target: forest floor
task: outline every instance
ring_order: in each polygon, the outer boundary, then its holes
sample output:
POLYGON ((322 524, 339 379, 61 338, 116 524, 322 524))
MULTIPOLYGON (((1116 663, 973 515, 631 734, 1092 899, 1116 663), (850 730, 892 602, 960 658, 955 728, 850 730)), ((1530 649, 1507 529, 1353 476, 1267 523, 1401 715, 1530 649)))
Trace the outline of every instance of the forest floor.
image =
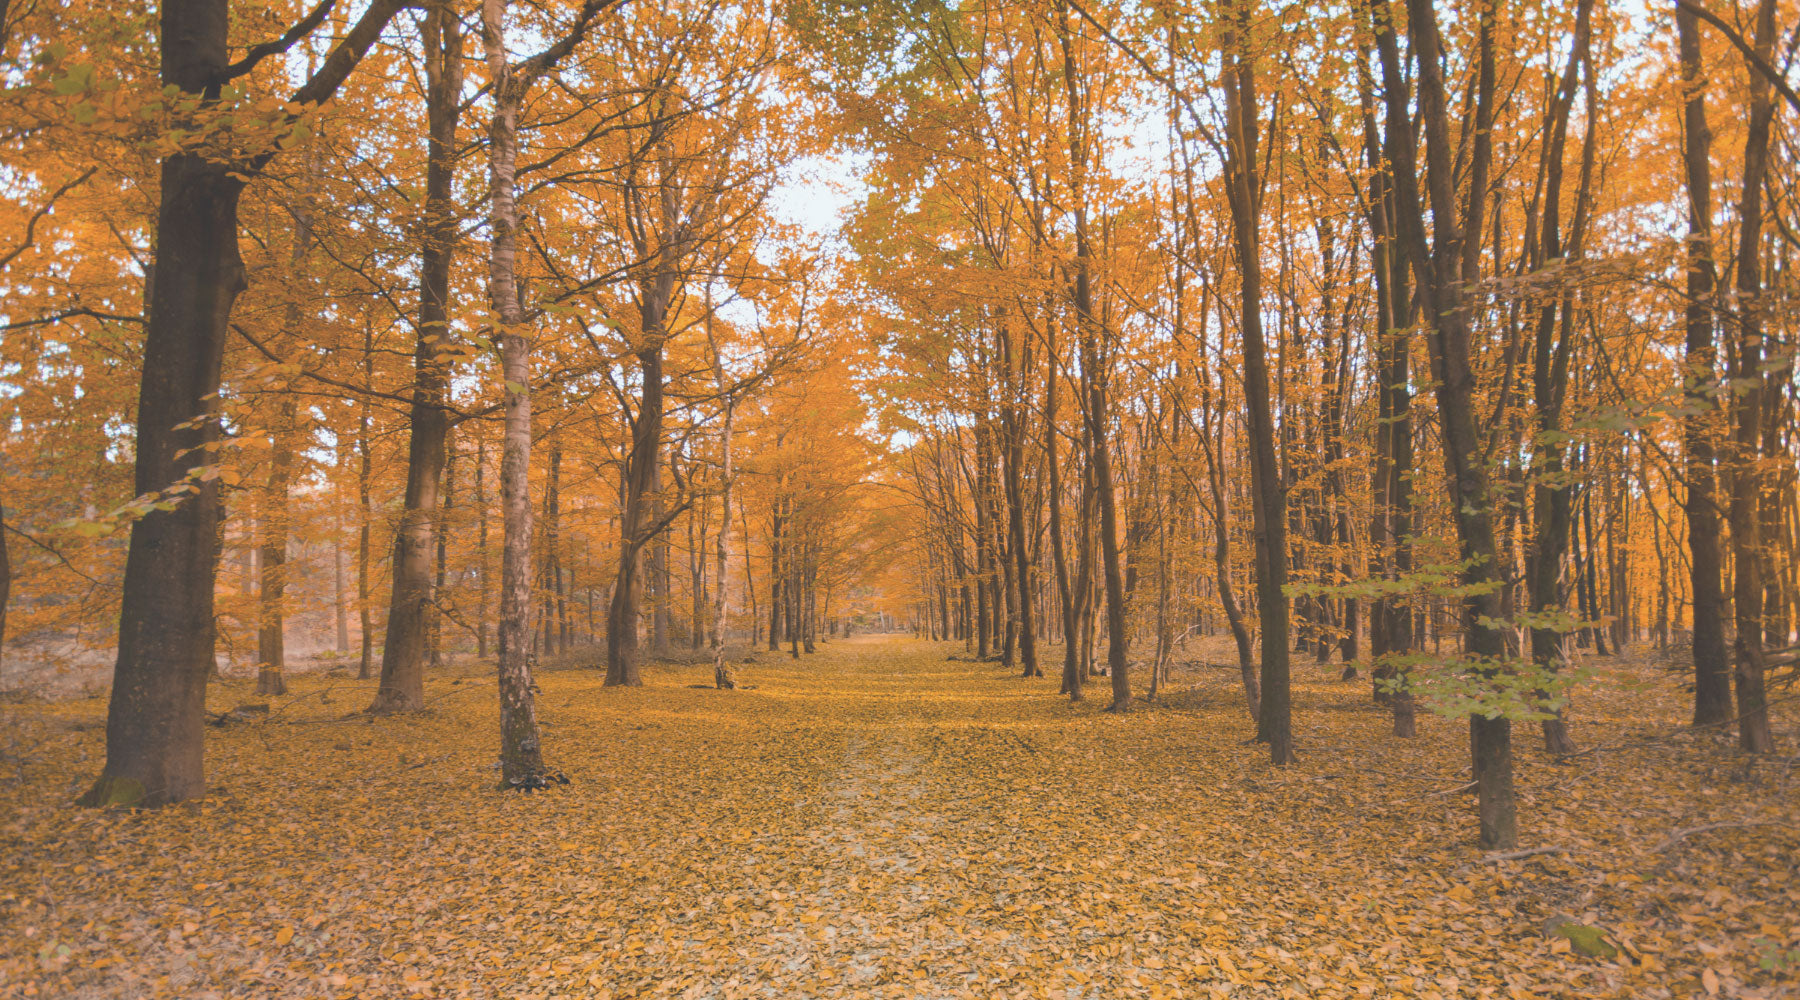
MULTIPOLYGON (((98 697, 0 708, 0 997, 611 997, 1800 997, 1800 757, 1742 758, 1726 733, 1685 730, 1681 675, 1642 659, 1601 660, 1570 715, 1585 756, 1556 764, 1526 726, 1518 731, 1522 846, 1563 850, 1501 861, 1476 851, 1473 803, 1463 793, 1466 726, 1425 715, 1416 740, 1396 741, 1363 683, 1338 682, 1338 667, 1296 667, 1297 765, 1273 769, 1250 733, 1234 671, 1195 667, 1177 673, 1170 695, 1122 717, 1104 714, 1105 679, 1078 706, 1056 696, 1056 678, 1020 680, 993 664, 946 659, 961 648, 883 635, 834 642, 799 663, 770 653, 737 669, 748 690, 712 691, 709 666, 655 666, 640 689, 604 689, 595 670, 546 670, 539 676, 546 756, 572 783, 537 796, 496 791, 494 681, 474 665, 431 678, 425 715, 374 720, 359 715, 373 682, 304 675, 265 719, 208 729, 209 797, 156 812, 82 811, 69 805, 100 767, 105 703, 98 697), (1586 958, 1543 928, 1561 920, 1598 927, 1619 950, 1614 958, 1586 958)), ((1781 753, 1800 743, 1800 714, 1791 700, 1776 707, 1781 753)), ((252 699, 247 682, 214 685, 214 712, 252 699)))

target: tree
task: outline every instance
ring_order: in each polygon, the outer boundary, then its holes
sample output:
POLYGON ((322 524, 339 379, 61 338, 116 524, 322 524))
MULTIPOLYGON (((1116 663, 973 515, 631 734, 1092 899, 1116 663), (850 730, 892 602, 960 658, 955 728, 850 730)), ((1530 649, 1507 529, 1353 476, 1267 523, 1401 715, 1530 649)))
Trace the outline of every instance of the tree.
POLYGON ((1289 683, 1287 503, 1276 463, 1274 420, 1270 405, 1269 378, 1262 324, 1260 221, 1260 180, 1257 170, 1257 112, 1254 65, 1249 37, 1249 8, 1241 6, 1228 14, 1233 24, 1221 34, 1226 66, 1223 78, 1228 121, 1227 188, 1239 268, 1242 303, 1240 311, 1245 400, 1251 440, 1251 464, 1257 564, 1257 589, 1261 644, 1261 673, 1257 736, 1270 744, 1271 762, 1281 765, 1293 762, 1289 683))
POLYGON ((432 584, 434 535, 441 529, 434 525, 450 424, 447 391, 452 344, 449 311, 451 272, 461 224, 453 197, 458 123, 464 106, 462 34, 458 11, 451 0, 432 0, 420 27, 425 66, 427 127, 426 174, 419 251, 419 292, 404 509, 394 542, 391 597, 382 652, 381 683, 369 711, 379 714, 416 711, 424 707, 423 683, 430 607, 436 595, 432 584))
MULTIPOLYGON (((246 176, 267 164, 278 152, 270 146, 239 162, 202 148, 181 149, 163 158, 155 243, 156 280, 150 284, 136 435, 136 492, 151 508, 132 524, 120 615, 118 654, 108 712, 106 761, 98 781, 80 800, 87 805, 159 805, 203 795, 202 726, 206 678, 214 663, 213 584, 218 555, 219 484, 204 471, 218 440, 216 393, 233 303, 246 284, 238 247, 238 207, 246 176)), ((237 62, 228 62, 228 0, 172 0, 162 8, 159 31, 161 80, 194 109, 185 115, 192 124, 204 124, 220 111, 221 88, 317 28, 331 4, 322 5, 274 45, 259 46, 237 62)), ((401 0, 374 0, 319 68, 286 102, 303 109, 327 102, 402 6, 401 0)), ((288 126, 298 119, 283 111, 288 126)))
POLYGON ((1698 28, 1692 10, 1680 5, 1675 12, 1683 93, 1683 165, 1687 198, 1685 345, 1684 399, 1691 411, 1683 421, 1687 494, 1683 505, 1689 540, 1689 577, 1692 596, 1692 649, 1695 683, 1694 724, 1719 725, 1731 717, 1731 685, 1723 622, 1721 522, 1716 489, 1714 434, 1717 409, 1714 393, 1717 380, 1713 301, 1716 278, 1712 254, 1711 135, 1706 116, 1706 99, 1698 28))

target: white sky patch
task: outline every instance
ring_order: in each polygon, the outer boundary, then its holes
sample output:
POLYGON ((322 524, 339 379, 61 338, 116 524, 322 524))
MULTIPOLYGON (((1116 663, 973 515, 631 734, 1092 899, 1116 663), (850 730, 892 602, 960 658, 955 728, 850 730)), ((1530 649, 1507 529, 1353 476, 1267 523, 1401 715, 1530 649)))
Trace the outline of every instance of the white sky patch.
POLYGON ((769 204, 777 222, 799 227, 830 254, 842 250, 841 230, 854 207, 866 199, 868 191, 863 179, 871 158, 867 152, 812 154, 796 161, 770 193, 769 204))

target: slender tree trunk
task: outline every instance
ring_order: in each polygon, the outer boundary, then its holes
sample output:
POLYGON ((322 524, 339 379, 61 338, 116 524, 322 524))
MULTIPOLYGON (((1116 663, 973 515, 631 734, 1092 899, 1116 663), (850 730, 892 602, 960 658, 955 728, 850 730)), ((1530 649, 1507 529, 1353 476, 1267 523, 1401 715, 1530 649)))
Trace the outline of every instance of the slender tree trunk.
MULTIPOLYGON (((1257 108, 1253 61, 1242 48, 1246 43, 1234 29, 1225 40, 1227 67, 1224 75, 1229 133, 1227 184, 1239 269, 1242 302, 1240 312, 1246 414, 1250 433, 1258 605, 1261 634, 1261 692, 1257 737, 1270 743, 1271 761, 1279 765, 1293 762, 1289 681, 1289 605, 1284 591, 1287 581, 1287 505, 1276 454, 1268 368, 1261 318, 1261 273, 1259 231, 1259 184, 1255 174, 1257 158, 1257 108)), ((1248 15, 1241 10, 1232 16, 1242 21, 1248 15)))
MULTIPOLYGON (((1261 686, 1251 635, 1236 594, 1231 575, 1230 548, 1229 492, 1226 487, 1224 460, 1226 419, 1214 402, 1211 372, 1203 365, 1200 373, 1201 415, 1200 441, 1206 458, 1209 490, 1212 500, 1212 517, 1214 533, 1213 556, 1216 590, 1233 639, 1249 715, 1253 725, 1261 720, 1261 686)), ((1225 303, 1222 297, 1218 300, 1221 328, 1225 328, 1225 303)))
POLYGON ((12 574, 8 541, 6 530, 4 506, 0 504, 0 665, 4 665, 4 655, 6 632, 6 616, 10 594, 12 574))
POLYGON ((1107 414, 1107 358, 1093 304, 1091 282, 1091 245, 1085 195, 1088 148, 1087 133, 1090 119, 1080 84, 1066 13, 1058 22, 1067 108, 1071 172, 1069 201, 1073 208, 1075 224, 1074 304, 1081 345, 1083 374, 1087 395, 1085 412, 1094 485, 1100 512, 1099 528, 1108 622, 1108 662, 1113 700, 1107 711, 1122 714, 1130 709, 1131 689, 1128 673, 1128 640, 1123 579, 1107 414))
POLYGON ((771 652, 778 651, 781 638, 780 629, 784 604, 782 592, 782 568, 781 553, 783 523, 781 515, 781 502, 779 496, 772 506, 769 547, 770 551, 770 607, 768 624, 767 649, 771 652))
MULTIPOLYGON (((348 620, 348 602, 346 593, 345 564, 342 537, 344 527, 341 502, 334 504, 338 510, 334 515, 332 549, 335 640, 335 650, 339 655, 348 654, 350 647, 348 620)), ((339 471, 343 467, 340 459, 338 465, 339 471)))
MULTIPOLYGON (((1533 510, 1534 531, 1529 592, 1531 613, 1540 617, 1563 609, 1562 572, 1571 532, 1571 486, 1564 472, 1564 446, 1561 416, 1567 390, 1574 339, 1574 295, 1568 292, 1544 303, 1539 312, 1533 355, 1533 396, 1537 434, 1532 451, 1531 479, 1536 483, 1533 510)), ((1567 248, 1561 244, 1561 202, 1564 153, 1569 122, 1581 76, 1592 71, 1588 54, 1592 0, 1578 3, 1572 50, 1546 124, 1549 137, 1542 171, 1544 198, 1538 253, 1538 267, 1550 266, 1580 255, 1580 228, 1585 206, 1577 206, 1575 229, 1567 248)), ((1563 631, 1540 621, 1531 628, 1532 661, 1547 674, 1558 670, 1563 631)), ((1559 711, 1552 711, 1542 724, 1547 752, 1566 755, 1576 749, 1559 711)), ((1595 129, 1590 101, 1585 149, 1591 155, 1595 129)), ((1591 159, 1585 155, 1580 201, 1586 201, 1591 159)))
POLYGON ((529 348, 515 269, 518 214, 514 190, 518 146, 517 119, 530 80, 517 80, 507 62, 504 29, 506 0, 484 0, 482 28, 494 98, 494 112, 489 134, 491 197, 490 295, 499 333, 504 399, 504 419, 500 479, 504 532, 501 567, 498 680, 500 709, 502 787, 522 789, 544 788, 559 776, 545 768, 536 713, 529 645, 532 513, 529 492, 531 421, 529 348))
POLYGON ((486 463, 486 438, 478 438, 475 460, 474 481, 474 502, 478 516, 477 539, 478 603, 476 624, 477 657, 485 661, 489 652, 489 625, 491 569, 489 555, 489 505, 485 487, 486 463))
POLYGON ((544 513, 541 531, 543 547, 543 603, 540 615, 544 650, 547 654, 556 652, 556 632, 560 619, 557 597, 560 586, 560 570, 558 557, 560 520, 560 488, 562 453, 560 444, 552 444, 548 458, 543 503, 544 513))
POLYGON ((736 685, 726 660, 725 652, 727 601, 728 542, 731 523, 732 488, 734 484, 733 427, 736 401, 730 393, 720 351, 714 335, 713 322, 714 311, 709 284, 705 306, 705 330, 711 351, 714 379, 723 400, 721 435, 721 475, 720 500, 721 516, 715 544, 716 572, 710 638, 714 656, 715 686, 720 689, 734 689, 736 685))
POLYGON ((258 654, 258 677, 256 691, 259 695, 285 695, 287 688, 283 672, 285 664, 284 606, 287 577, 287 547, 290 524, 289 499, 294 455, 292 442, 297 409, 292 393, 284 393, 278 405, 273 433, 269 472, 259 524, 261 530, 260 557, 258 654))
POLYGON ((1068 695, 1072 701, 1083 701, 1081 660, 1079 655, 1080 633, 1065 546, 1061 513, 1064 501, 1060 462, 1057 456, 1057 415, 1059 388, 1059 354, 1055 337, 1056 319, 1052 316, 1046 324, 1049 373, 1046 388, 1046 403, 1044 421, 1044 443, 1045 463, 1049 481, 1049 506, 1051 545, 1055 571, 1064 649, 1063 667, 1060 693, 1068 695))
MULTIPOLYGON (((1735 290, 1737 294, 1736 333, 1738 343, 1733 374, 1734 420, 1730 524, 1735 574, 1733 592, 1736 633, 1734 640, 1735 679, 1740 747, 1749 753, 1773 753, 1774 747, 1764 682, 1764 575, 1768 570, 1759 509, 1765 477, 1760 460, 1765 385, 1763 372, 1764 336, 1762 270, 1763 191, 1767 176, 1773 105, 1768 81, 1752 72, 1739 209, 1739 242, 1735 290)), ((1755 50, 1768 63, 1777 31, 1774 0, 1761 0, 1757 8, 1755 50)))
MULTIPOLYGON (((1464 589, 1462 622, 1466 651, 1479 676, 1490 676, 1506 653, 1500 628, 1501 602, 1491 497, 1476 422, 1469 328, 1462 287, 1462 227, 1453 182, 1449 130, 1436 11, 1431 0, 1408 0, 1408 23, 1418 64, 1419 119, 1425 129, 1433 240, 1427 243, 1423 202, 1417 181, 1412 120, 1400 67, 1392 16, 1384 0, 1375 0, 1376 37, 1382 57, 1388 113, 1389 160, 1394 167, 1400 237, 1418 281, 1421 305, 1432 326, 1426 337, 1431 351, 1446 475, 1463 568, 1459 582, 1464 589)), ((1516 841, 1516 810, 1513 793, 1510 719, 1501 712, 1471 716, 1472 759, 1475 763, 1482 847, 1511 847, 1516 841)))
MULTIPOLYGON (((366 680, 373 676, 373 630, 371 598, 373 588, 371 574, 373 510, 371 496, 372 465, 371 406, 369 395, 365 394, 360 401, 357 442, 358 462, 358 505, 359 513, 357 591, 360 655, 358 678, 366 680)), ((373 326, 365 322, 363 350, 363 370, 365 389, 373 390, 373 326)))

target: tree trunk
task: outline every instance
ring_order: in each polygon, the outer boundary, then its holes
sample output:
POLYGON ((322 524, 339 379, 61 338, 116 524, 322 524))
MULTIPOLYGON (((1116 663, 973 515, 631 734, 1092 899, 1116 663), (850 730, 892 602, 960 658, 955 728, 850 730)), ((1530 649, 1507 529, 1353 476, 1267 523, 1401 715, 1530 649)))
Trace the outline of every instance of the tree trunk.
MULTIPOLYGON (((359 464, 358 477, 359 532, 358 537, 357 596, 359 623, 360 656, 358 678, 365 680, 373 676, 373 630, 371 601, 372 583, 371 574, 373 509, 371 500, 372 454, 370 397, 365 393, 360 402, 357 442, 359 464)), ((365 321, 363 351, 364 388, 373 391, 373 327, 365 321)))
MULTIPOLYGON (((1436 13, 1432 0, 1408 0, 1408 20, 1418 67, 1419 119, 1425 129, 1433 240, 1427 243, 1423 202, 1417 181, 1412 120, 1400 66, 1392 16, 1384 0, 1375 0, 1376 35, 1382 58, 1388 114, 1388 159, 1394 168, 1400 240, 1417 279, 1420 303, 1431 324, 1427 337, 1431 353, 1449 498, 1459 543, 1465 648, 1479 676, 1490 676, 1506 653, 1498 622, 1502 613, 1491 499, 1476 423, 1468 314, 1463 303, 1461 224, 1453 180, 1452 154, 1436 13)), ((1481 846, 1489 849, 1510 846, 1516 842, 1516 815, 1512 784, 1511 721, 1503 712, 1471 716, 1471 738, 1479 805, 1481 846)))
POLYGON ((491 577, 489 554, 489 538, 488 499, 485 488, 486 443, 484 438, 478 438, 475 460, 473 501, 477 510, 478 524, 477 535, 478 585, 476 633, 478 658, 485 661, 489 652, 489 592, 491 577))
POLYGON ((295 432, 296 406, 294 395, 283 392, 272 433, 270 467, 259 525, 261 529, 260 561, 257 695, 285 695, 284 599, 287 580, 287 548, 290 524, 289 500, 294 456, 292 437, 295 432))
POLYGON ((0 665, 4 664, 4 653, 6 633, 6 616, 12 578, 8 541, 6 531, 4 506, 0 504, 0 665))
MULTIPOLYGON (((1259 621, 1261 632, 1261 693, 1257 738, 1268 741, 1273 764, 1293 763, 1289 679, 1289 605, 1284 591, 1287 581, 1287 504, 1276 456, 1267 359, 1261 320, 1261 276, 1259 230, 1259 183, 1255 175, 1257 156, 1257 112, 1253 63, 1235 30, 1225 38, 1227 65, 1224 77, 1229 133, 1227 184, 1241 283, 1240 321, 1246 415, 1250 434, 1259 621)), ((1235 16, 1241 20, 1247 15, 1240 10, 1235 16)))
MULTIPOLYGON (((346 598, 345 564, 342 538, 344 526, 341 508, 341 499, 334 503, 337 508, 334 518, 332 548, 335 639, 335 650, 339 655, 348 654, 350 646, 348 620, 348 602, 346 598)), ((340 449, 338 467, 341 472, 342 465, 340 449)))
MULTIPOLYGON (((205 792, 202 740, 206 681, 215 653, 214 590, 221 506, 217 480, 198 481, 189 466, 207 461, 218 439, 217 394, 231 307, 246 281, 238 247, 237 209, 243 184, 231 163, 182 151, 163 159, 138 404, 134 492, 181 498, 173 509, 149 511, 132 525, 123 581, 116 662, 108 711, 105 764, 96 783, 81 799, 82 805, 154 806, 197 797, 205 792)), ((167 0, 160 13, 162 83, 193 96, 208 91, 226 68, 229 6, 224 0, 167 0)))
POLYGON ((544 766, 536 714, 529 644, 532 513, 529 494, 531 411, 529 357, 515 268, 518 213, 514 192, 518 145, 517 119, 529 81, 515 79, 507 62, 504 34, 505 0, 484 0, 482 28, 494 97, 494 112, 489 134, 491 201, 490 295, 499 334, 504 398, 504 424, 500 476, 504 532, 501 569, 498 680, 501 721, 501 787, 526 790, 545 787, 559 777, 544 766))
POLYGON ((458 120, 462 105, 461 37, 458 16, 447 0, 432 3, 421 23, 427 76, 427 146, 423 236, 420 248, 420 298, 409 427, 410 433, 404 506, 394 542, 389 610, 382 654, 381 681, 369 711, 378 715, 422 710, 423 687, 432 617, 435 524, 449 422, 445 404, 449 372, 446 358, 452 339, 448 316, 451 268, 460 225, 453 194, 458 120))
POLYGON ((1069 131, 1070 181, 1069 201, 1074 212, 1075 259, 1073 296, 1081 347, 1089 455, 1100 512, 1101 559, 1105 585, 1109 642, 1108 662, 1113 700, 1107 711, 1122 714, 1130 709, 1131 690, 1128 672, 1128 639, 1114 483, 1108 437, 1110 431, 1107 415, 1107 368, 1110 360, 1103 357, 1102 332, 1093 307, 1091 269, 1091 245, 1085 198, 1088 146, 1089 113, 1081 91, 1071 35, 1066 16, 1058 21, 1069 131))
MULTIPOLYGON (((1764 683, 1764 574, 1767 570, 1759 512, 1765 475, 1761 465, 1762 411, 1766 389, 1762 369, 1764 338, 1762 271, 1763 191, 1767 175, 1773 105, 1768 81, 1752 71, 1739 210, 1739 242, 1735 290, 1737 294, 1736 331, 1738 342, 1733 377, 1734 404, 1733 469, 1729 517, 1735 567, 1733 598, 1735 622, 1734 659, 1740 747, 1750 753, 1773 753, 1774 747, 1764 683)), ((1755 49, 1767 63, 1777 33, 1774 0, 1762 0, 1757 9, 1755 49)))
POLYGON ((735 400, 731 395, 713 327, 714 312, 710 287, 708 285, 704 327, 711 350, 714 378, 724 402, 720 442, 721 452, 720 521, 716 537, 716 584, 714 593, 710 640, 713 649, 715 686, 720 689, 734 689, 736 685, 726 660, 725 650, 726 630, 728 545, 734 472, 732 447, 735 400))
MULTIPOLYGON (((645 546, 654 546, 661 531, 660 451, 665 407, 663 359, 666 314, 677 278, 671 257, 673 246, 660 247, 652 270, 637 281, 640 340, 636 353, 641 373, 640 399, 624 471, 620 561, 608 617, 607 686, 641 685, 638 625, 646 571, 655 567, 642 567, 645 546)), ((672 203, 667 196, 657 199, 663 213, 661 233, 673 229, 672 203)), ((664 582, 653 615, 666 612, 666 580, 664 582)), ((648 244, 639 247, 641 253, 649 254, 648 244)))
POLYGON ((1081 663, 1079 653, 1080 635, 1064 539, 1061 513, 1064 500, 1060 463, 1057 456, 1057 409, 1059 390, 1059 354, 1055 338, 1056 322, 1046 323, 1048 370, 1044 424, 1044 448, 1046 468, 1049 480, 1049 508, 1052 554, 1055 571, 1064 649, 1060 694, 1067 694, 1071 701, 1083 701, 1081 663))
MULTIPOLYGON (((1532 615, 1546 616, 1563 609, 1562 571, 1571 535, 1571 486, 1565 473, 1562 415, 1574 342, 1574 295, 1565 292, 1540 307, 1533 350, 1532 383, 1537 435, 1532 451, 1531 479, 1535 482, 1529 596, 1532 615)), ((1544 197, 1537 262, 1541 269, 1579 255, 1584 204, 1577 207, 1575 229, 1568 247, 1562 246, 1561 203, 1564 152, 1569 121, 1582 73, 1592 74, 1589 46, 1592 0, 1583 0, 1578 5, 1571 54, 1546 122, 1548 136, 1542 173, 1544 197)), ((1547 674, 1558 671, 1564 632, 1540 620, 1531 627, 1531 654, 1536 667, 1547 674)), ((1548 753, 1569 754, 1576 749, 1559 710, 1541 723, 1548 753)), ((1580 199, 1585 204, 1595 129, 1590 101, 1580 199)))

